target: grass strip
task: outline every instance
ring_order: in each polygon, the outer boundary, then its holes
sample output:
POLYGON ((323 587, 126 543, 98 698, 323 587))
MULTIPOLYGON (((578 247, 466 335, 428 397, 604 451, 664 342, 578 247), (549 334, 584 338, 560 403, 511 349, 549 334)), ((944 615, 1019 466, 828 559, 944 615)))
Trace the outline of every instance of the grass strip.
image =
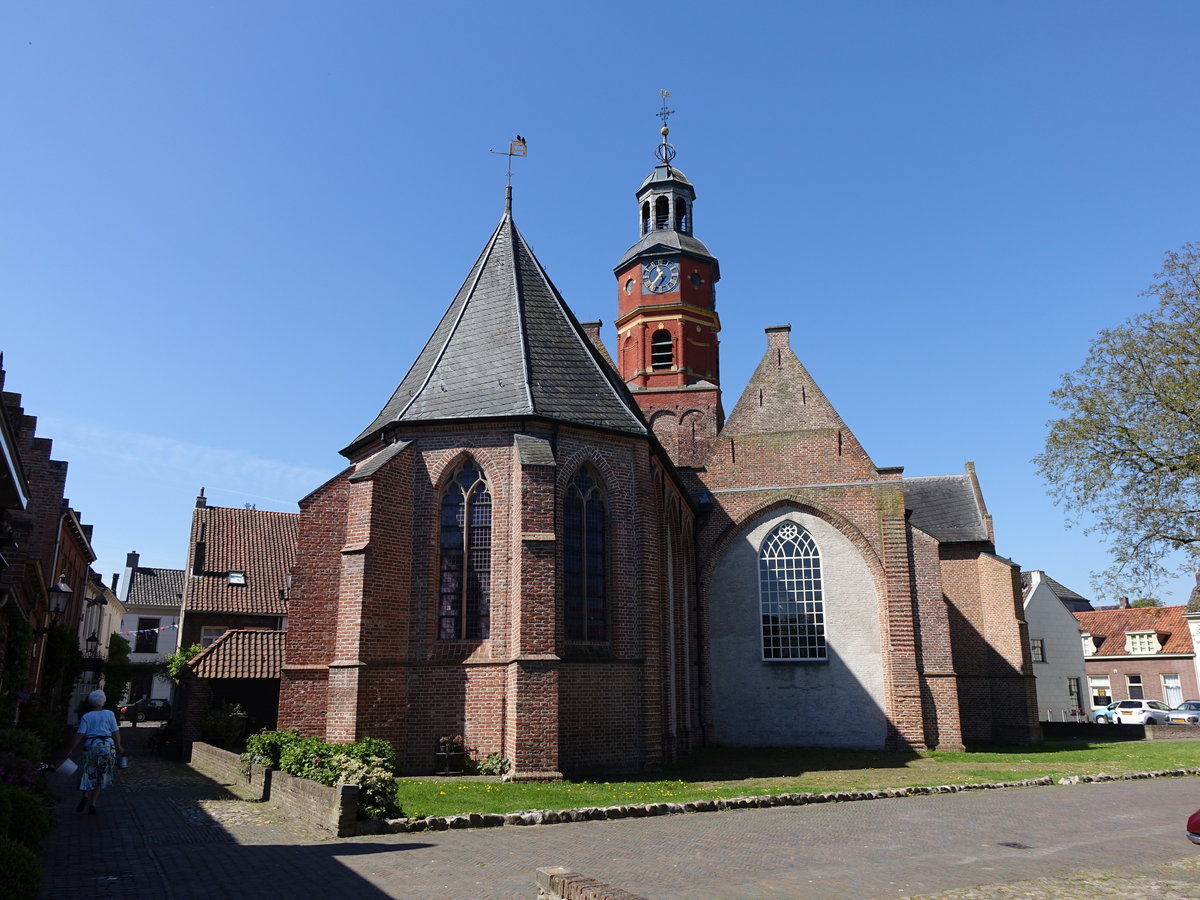
POLYGON ((460 779, 428 780, 398 779, 396 796, 406 816, 413 817, 644 804, 787 793, 872 790, 952 784, 978 784, 1039 778, 1170 770, 1200 765, 1200 742, 1135 741, 1091 742, 1080 741, 1017 747, 984 747, 973 750, 896 752, 842 750, 709 748, 694 752, 652 778, 592 782, 514 783, 467 781, 460 779))

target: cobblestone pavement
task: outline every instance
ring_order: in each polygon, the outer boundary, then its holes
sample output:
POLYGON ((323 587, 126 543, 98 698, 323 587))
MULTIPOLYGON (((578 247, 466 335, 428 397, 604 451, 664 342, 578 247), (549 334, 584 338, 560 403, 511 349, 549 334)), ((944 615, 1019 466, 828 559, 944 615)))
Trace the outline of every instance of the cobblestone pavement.
POLYGON ((43 900, 122 898, 184 900, 216 896, 334 898, 451 898, 455 900, 532 900, 534 869, 557 864, 651 898, 758 900, 762 898, 936 898, 940 900, 1109 898, 1170 900, 1200 897, 1200 852, 1183 834, 1186 816, 1200 805, 1200 778, 1114 782, 558 825, 373 836, 330 841, 272 814, 268 806, 239 800, 222 787, 176 763, 164 762, 140 750, 151 728, 123 731, 132 760, 94 817, 73 813, 77 793, 61 778, 57 831, 46 841, 43 900))

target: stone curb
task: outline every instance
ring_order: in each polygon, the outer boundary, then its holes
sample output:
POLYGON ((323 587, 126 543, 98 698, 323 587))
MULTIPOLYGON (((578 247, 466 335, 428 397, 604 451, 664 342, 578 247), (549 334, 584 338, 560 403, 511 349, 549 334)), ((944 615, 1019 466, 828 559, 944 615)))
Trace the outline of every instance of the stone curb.
MULTIPOLYGON (((406 833, 509 826, 545 825, 585 821, 610 820, 738 809, 807 805, 811 804, 899 798, 914 796, 1052 785, 1056 784, 1050 776, 1040 778, 995 783, 947 785, 861 791, 846 791, 819 793, 796 793, 690 801, 682 803, 662 803, 581 808, 562 810, 535 810, 501 814, 469 814, 363 821, 358 823, 360 835, 388 833, 406 833)), ((1058 779, 1058 785, 1200 775, 1200 767, 1153 772, 1070 776, 1058 779)))

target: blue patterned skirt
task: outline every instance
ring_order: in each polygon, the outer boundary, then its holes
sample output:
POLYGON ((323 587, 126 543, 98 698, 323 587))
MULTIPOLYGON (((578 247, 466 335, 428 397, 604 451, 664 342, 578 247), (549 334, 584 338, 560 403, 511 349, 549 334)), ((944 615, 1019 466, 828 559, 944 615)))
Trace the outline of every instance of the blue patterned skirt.
POLYGON ((88 742, 84 753, 82 771, 79 788, 84 791, 100 788, 107 788, 112 785, 117 756, 113 741, 100 739, 88 742))

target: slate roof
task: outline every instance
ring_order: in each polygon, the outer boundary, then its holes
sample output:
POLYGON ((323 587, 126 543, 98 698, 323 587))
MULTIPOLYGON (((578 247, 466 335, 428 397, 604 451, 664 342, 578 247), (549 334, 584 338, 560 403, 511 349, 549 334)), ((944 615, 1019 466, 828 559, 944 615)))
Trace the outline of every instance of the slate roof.
POLYGON ((185 612, 214 612, 235 614, 285 616, 287 604, 280 595, 285 589, 296 555, 298 514, 271 511, 203 506, 194 511, 188 563, 185 580, 185 612), (230 585, 228 575, 232 571, 245 572, 245 585, 230 585))
POLYGON ((1102 610, 1074 613, 1083 632, 1092 634, 1098 656, 1126 656, 1125 641, 1125 632, 1150 631, 1160 634, 1161 653, 1193 653, 1194 649, 1184 614, 1187 608, 1183 606, 1169 606, 1102 610))
POLYGON ((127 609, 140 606, 171 607, 177 608, 181 605, 184 586, 184 570, 147 567, 137 566, 131 573, 125 605, 127 609))
MULTIPOLYGON (((1042 577, 1042 583, 1046 585, 1071 612, 1078 612, 1091 611, 1093 608, 1090 601, 1051 578, 1043 572, 1042 577)), ((1021 578, 1023 591, 1027 592, 1032 582, 1032 572, 1021 571, 1021 578)))
POLYGON ((670 229, 662 229, 649 232, 626 251, 614 268, 614 272, 620 272, 631 260, 643 254, 661 253, 670 254, 683 252, 709 260, 715 264, 716 260, 703 242, 689 234, 670 229))
POLYGON ((969 477, 965 475, 945 475, 904 478, 903 483, 906 506, 910 511, 910 523, 943 543, 989 541, 989 533, 969 477))
POLYGON ((647 434, 649 430, 624 386, 598 354, 514 224, 508 208, 441 321, 410 370, 375 420, 352 443, 345 454, 390 424, 483 418, 535 416, 628 433, 647 434))
POLYGON ((188 663, 193 675, 199 678, 247 678, 280 679, 283 662, 286 632, 262 629, 232 629, 225 632, 188 663))

